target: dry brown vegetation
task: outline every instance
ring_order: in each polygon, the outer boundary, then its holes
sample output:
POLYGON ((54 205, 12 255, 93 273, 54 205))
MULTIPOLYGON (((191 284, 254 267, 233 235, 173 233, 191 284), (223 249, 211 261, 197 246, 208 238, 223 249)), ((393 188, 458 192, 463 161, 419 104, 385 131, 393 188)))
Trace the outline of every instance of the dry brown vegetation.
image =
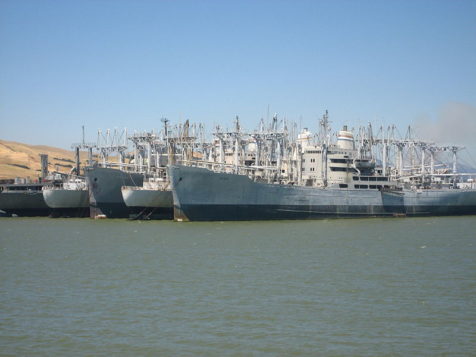
MULTIPOLYGON (((10 141, 0 140, 0 179, 9 179, 17 177, 30 177, 31 181, 37 179, 40 174, 40 154, 48 154, 49 168, 50 172, 56 171, 64 173, 69 173, 74 165, 74 152, 70 150, 41 145, 34 146, 10 141)), ((81 151, 81 161, 85 161, 87 154, 81 151)))

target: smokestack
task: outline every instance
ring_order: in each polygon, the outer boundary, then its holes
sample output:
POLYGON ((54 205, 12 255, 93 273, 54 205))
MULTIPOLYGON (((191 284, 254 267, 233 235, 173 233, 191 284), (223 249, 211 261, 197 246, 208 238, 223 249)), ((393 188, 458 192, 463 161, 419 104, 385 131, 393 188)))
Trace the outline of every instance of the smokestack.
POLYGON ((75 157, 76 171, 76 175, 79 176, 80 176, 80 149, 78 145, 75 149, 75 157))
POLYGON ((48 155, 46 154, 40 154, 41 166, 41 179, 44 180, 48 175, 48 155))

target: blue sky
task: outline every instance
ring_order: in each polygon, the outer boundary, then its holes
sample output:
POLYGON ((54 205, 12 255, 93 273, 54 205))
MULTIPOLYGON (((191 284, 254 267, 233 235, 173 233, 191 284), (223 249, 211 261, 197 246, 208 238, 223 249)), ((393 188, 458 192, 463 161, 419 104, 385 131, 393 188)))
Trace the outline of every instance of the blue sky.
POLYGON ((209 129, 218 124, 230 126, 235 115, 239 115, 245 127, 254 129, 269 107, 271 112, 315 129, 318 117, 328 108, 335 130, 344 123, 354 126, 372 121, 376 126, 394 123, 404 130, 407 125, 417 122, 433 125, 450 120, 444 113, 461 112, 465 123, 476 123, 476 1, 423 0, 405 1, 193 1, 101 0, 95 1, 1 0, 0 7, 0 139, 63 147, 67 148, 81 137, 81 126, 85 124, 88 137, 94 139, 98 128, 150 129, 160 127, 160 117, 167 117, 173 122, 186 119, 196 122, 204 122, 209 129))

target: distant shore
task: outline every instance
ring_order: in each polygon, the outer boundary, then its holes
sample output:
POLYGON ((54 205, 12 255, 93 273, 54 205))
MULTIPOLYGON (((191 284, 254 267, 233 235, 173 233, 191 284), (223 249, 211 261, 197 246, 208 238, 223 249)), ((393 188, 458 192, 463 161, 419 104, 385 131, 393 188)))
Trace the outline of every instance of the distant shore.
MULTIPOLYGON (((0 140, 0 180, 10 180, 17 177, 28 178, 33 181, 39 178, 40 170, 40 154, 47 154, 49 161, 49 171, 55 171, 63 173, 69 173, 74 165, 74 152, 71 150, 67 150, 50 146, 40 145, 32 145, 10 141, 0 140)), ((86 160, 86 153, 81 153, 81 160, 86 160)))

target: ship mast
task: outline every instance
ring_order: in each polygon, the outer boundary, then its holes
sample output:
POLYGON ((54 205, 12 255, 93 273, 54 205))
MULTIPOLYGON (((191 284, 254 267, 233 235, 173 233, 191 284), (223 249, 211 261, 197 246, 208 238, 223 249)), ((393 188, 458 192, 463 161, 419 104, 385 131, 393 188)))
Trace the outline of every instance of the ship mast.
POLYGON ((328 167, 328 148, 330 140, 329 134, 329 130, 328 109, 325 113, 320 121, 320 130, 319 139, 321 143, 322 147, 322 154, 321 159, 322 163, 321 168, 322 166, 322 178, 324 187, 328 186, 327 185, 328 167))

